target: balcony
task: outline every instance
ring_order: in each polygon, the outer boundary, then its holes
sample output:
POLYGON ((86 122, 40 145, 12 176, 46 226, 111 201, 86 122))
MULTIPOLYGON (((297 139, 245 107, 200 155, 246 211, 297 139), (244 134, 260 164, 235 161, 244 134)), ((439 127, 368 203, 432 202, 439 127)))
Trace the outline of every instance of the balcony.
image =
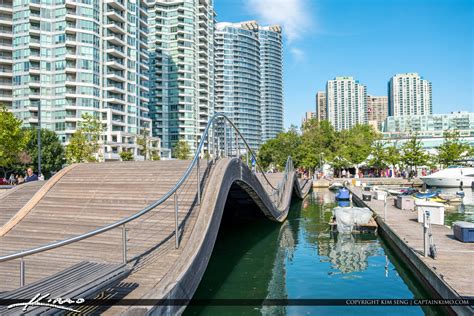
POLYGON ((107 17, 118 22, 126 22, 125 20, 123 11, 118 10, 108 5, 108 7, 106 13, 106 17, 107 17))

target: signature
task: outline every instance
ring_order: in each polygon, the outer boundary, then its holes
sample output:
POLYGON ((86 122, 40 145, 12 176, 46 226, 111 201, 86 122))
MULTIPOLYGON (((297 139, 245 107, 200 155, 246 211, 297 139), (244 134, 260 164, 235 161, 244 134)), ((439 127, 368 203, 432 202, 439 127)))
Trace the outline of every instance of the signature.
POLYGON ((61 305, 66 304, 82 304, 85 300, 82 298, 75 299, 58 297, 53 299, 54 298, 48 298, 51 294, 40 295, 42 294, 38 293, 29 301, 24 303, 20 303, 12 304, 7 307, 9 309, 17 307, 23 307, 22 311, 27 311, 30 306, 36 306, 51 307, 68 311, 74 312, 78 312, 80 311, 66 307, 61 305))

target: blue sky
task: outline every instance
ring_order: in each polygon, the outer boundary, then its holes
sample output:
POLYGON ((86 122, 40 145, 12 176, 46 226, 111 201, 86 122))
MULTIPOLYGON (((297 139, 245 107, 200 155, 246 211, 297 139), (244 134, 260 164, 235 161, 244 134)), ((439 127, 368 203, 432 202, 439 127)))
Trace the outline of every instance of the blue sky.
POLYGON ((474 111, 474 49, 474 0, 215 0, 215 7, 218 22, 236 22, 254 19, 265 24, 282 24, 285 33, 284 59, 285 127, 300 123, 305 111, 314 111, 316 90, 325 90, 326 81, 336 76, 352 76, 367 86, 368 93, 374 95, 386 95, 388 79, 396 73, 416 72, 433 83, 433 113, 447 113, 451 111, 474 111))

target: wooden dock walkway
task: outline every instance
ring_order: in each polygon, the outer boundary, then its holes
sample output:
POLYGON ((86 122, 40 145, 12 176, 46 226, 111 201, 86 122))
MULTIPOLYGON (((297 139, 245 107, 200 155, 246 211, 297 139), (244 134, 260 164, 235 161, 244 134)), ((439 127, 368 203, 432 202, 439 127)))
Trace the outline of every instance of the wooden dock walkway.
POLYGON ((431 287, 443 298, 453 298, 452 294, 456 295, 463 298, 474 298, 474 284, 473 280, 474 272, 474 243, 464 243, 455 239, 451 228, 443 225, 432 225, 432 230, 434 242, 437 250, 437 255, 436 259, 423 256, 423 225, 417 221, 417 214, 415 211, 401 210, 395 207, 393 202, 393 198, 389 198, 387 202, 387 218, 384 218, 384 201, 376 200, 366 201, 362 201, 362 187, 350 187, 356 202, 364 204, 377 214, 377 219, 383 234, 397 244, 397 236, 401 243, 399 248, 409 248, 411 252, 404 253, 409 257, 412 256, 415 263, 418 261, 423 264, 417 267, 422 275, 426 278, 431 287), (447 287, 443 290, 443 284, 447 287), (451 296, 449 293, 451 289, 451 296))

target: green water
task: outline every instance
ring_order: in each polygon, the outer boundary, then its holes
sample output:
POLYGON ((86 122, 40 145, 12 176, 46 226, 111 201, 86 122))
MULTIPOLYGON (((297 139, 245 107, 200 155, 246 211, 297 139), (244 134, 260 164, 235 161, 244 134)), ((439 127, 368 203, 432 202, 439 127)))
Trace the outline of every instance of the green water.
MULTIPOLYGON (((394 256, 394 252, 378 237, 372 234, 342 236, 330 232, 328 223, 334 206, 332 193, 327 191, 313 193, 303 201, 297 201, 291 207, 289 219, 281 224, 261 218, 244 221, 238 221, 233 218, 225 220, 220 230, 212 256, 202 281, 194 296, 194 302, 200 302, 204 299, 323 299, 378 298, 429 298, 430 296, 417 281, 415 276, 394 256)), ((413 306, 229 306, 201 305, 188 307, 184 314, 191 315, 364 315, 443 315, 443 310, 413 306)))

